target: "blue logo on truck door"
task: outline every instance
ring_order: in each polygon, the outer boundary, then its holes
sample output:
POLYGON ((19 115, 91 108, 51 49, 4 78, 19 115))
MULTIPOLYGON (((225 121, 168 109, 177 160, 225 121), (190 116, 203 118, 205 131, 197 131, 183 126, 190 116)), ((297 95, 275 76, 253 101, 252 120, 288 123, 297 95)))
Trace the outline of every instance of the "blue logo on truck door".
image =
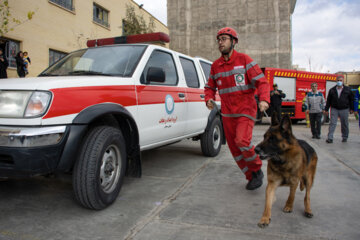
POLYGON ((173 97, 170 95, 166 95, 165 102, 165 108, 168 115, 169 113, 169 115, 173 113, 174 109, 175 106, 173 97))

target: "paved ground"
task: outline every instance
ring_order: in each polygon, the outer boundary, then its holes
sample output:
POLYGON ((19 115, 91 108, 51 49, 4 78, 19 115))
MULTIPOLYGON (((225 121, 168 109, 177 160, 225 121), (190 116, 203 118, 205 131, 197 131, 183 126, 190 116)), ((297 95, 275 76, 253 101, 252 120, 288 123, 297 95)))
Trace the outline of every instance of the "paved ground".
MULTIPOLYGON (((311 139, 310 129, 301 124, 293 127, 296 137, 309 141, 319 155, 318 169, 311 195, 314 218, 308 219, 303 216, 303 204, 304 192, 297 191, 293 212, 288 214, 282 212, 288 193, 288 188, 279 188, 276 194, 277 199, 273 205, 272 222, 267 229, 258 229, 257 224, 262 214, 264 204, 266 182, 260 189, 253 191, 245 191, 245 178, 235 164, 226 146, 222 150, 221 154, 215 158, 203 158, 198 142, 186 141, 159 149, 143 152, 143 177, 139 179, 127 178, 117 201, 110 207, 102 211, 92 211, 84 209, 75 203, 73 199, 70 175, 56 178, 41 178, 4 181, 0 182, 0 239, 12 240, 85 239, 120 239, 153 240, 254 239, 360 239, 360 160, 359 156, 360 136, 357 122, 351 120, 351 134, 348 143, 341 143, 340 126, 338 126, 333 144, 325 143, 325 133, 320 141, 311 139)), ((253 143, 259 142, 268 125, 255 126, 253 143)), ((322 130, 326 133, 329 126, 325 125, 322 130)), ((266 169, 265 161, 262 169, 266 169)))

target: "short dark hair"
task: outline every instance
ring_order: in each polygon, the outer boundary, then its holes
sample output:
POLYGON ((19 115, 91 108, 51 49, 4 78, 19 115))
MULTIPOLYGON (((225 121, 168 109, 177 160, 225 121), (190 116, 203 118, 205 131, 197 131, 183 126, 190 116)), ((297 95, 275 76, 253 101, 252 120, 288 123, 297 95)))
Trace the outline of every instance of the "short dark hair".
POLYGON ((342 76, 337 76, 336 79, 338 81, 340 79, 344 80, 344 77, 342 76))

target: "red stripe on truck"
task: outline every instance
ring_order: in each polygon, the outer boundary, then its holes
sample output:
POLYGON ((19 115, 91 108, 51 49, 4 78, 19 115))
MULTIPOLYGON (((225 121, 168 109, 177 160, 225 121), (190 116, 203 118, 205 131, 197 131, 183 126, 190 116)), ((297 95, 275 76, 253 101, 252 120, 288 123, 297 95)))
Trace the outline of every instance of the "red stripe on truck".
POLYGON ((202 89, 192 89, 168 86, 158 86, 140 85, 136 86, 132 85, 122 85, 120 86, 103 86, 81 87, 77 87, 54 89, 51 90, 53 94, 53 98, 50 109, 42 119, 45 119, 78 113, 90 106, 102 103, 116 103, 125 107, 138 105, 155 104, 164 104, 166 95, 171 95, 175 102, 198 102, 205 101, 199 96, 204 93, 202 89), (179 97, 183 93, 186 97, 184 98, 179 97), (137 103, 136 95, 139 98, 137 103))

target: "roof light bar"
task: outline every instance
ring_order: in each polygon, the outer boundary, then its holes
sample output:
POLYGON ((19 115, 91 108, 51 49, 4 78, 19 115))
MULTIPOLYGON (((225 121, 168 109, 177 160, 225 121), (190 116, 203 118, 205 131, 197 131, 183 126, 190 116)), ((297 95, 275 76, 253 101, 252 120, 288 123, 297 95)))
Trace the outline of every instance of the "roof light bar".
POLYGON ((170 36, 165 33, 161 32, 158 32, 154 33, 150 33, 133 35, 123 36, 108 38, 89 40, 87 42, 87 46, 89 47, 93 47, 107 45, 133 43, 146 43, 144 42, 151 43, 158 42, 162 43, 166 43, 170 42, 170 36))

